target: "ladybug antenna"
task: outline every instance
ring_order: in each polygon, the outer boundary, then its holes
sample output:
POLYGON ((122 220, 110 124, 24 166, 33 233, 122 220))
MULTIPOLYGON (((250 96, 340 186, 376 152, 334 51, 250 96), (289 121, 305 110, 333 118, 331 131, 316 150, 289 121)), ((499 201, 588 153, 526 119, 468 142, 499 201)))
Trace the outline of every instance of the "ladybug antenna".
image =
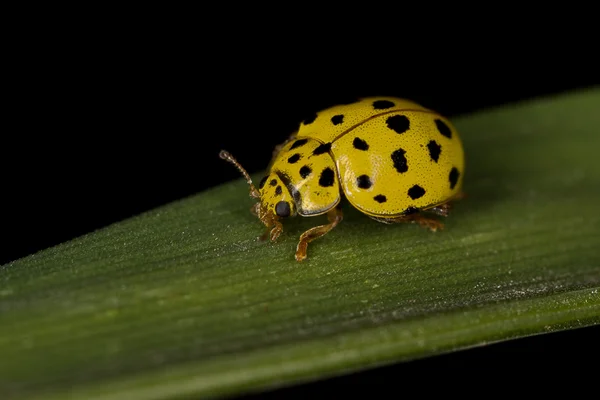
POLYGON ((251 179, 249 175, 246 171, 234 157, 228 152, 222 149, 219 154, 220 158, 230 162, 239 170, 246 180, 250 187, 250 196, 254 198, 260 198, 260 193, 253 184, 251 179))

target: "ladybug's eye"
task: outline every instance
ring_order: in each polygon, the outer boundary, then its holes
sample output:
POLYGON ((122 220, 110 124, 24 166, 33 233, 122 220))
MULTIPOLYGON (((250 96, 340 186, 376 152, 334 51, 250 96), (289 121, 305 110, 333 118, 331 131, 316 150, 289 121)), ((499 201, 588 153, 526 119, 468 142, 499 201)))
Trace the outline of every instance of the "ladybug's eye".
POLYGON ((291 211, 289 203, 284 201, 279 201, 276 205, 275 209, 276 213, 279 217, 287 217, 290 215, 291 211))

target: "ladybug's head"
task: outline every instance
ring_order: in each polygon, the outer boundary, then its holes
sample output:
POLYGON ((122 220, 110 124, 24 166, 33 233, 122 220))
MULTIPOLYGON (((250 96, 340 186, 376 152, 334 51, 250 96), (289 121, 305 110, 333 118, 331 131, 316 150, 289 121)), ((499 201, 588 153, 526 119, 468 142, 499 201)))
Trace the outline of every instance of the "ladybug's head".
POLYGON ((296 215, 296 206, 293 197, 286 186, 276 174, 272 173, 264 177, 260 182, 258 190, 254 185, 250 177, 243 167, 226 151, 221 151, 219 156, 235 165, 245 178, 250 187, 250 196, 259 201, 256 208, 257 213, 260 219, 275 219, 284 218, 296 215))
POLYGON ((271 173, 263 178, 260 182, 259 186, 260 200, 260 207, 264 212, 271 213, 279 218, 287 218, 296 214, 296 207, 293 197, 285 185, 277 174, 271 173))

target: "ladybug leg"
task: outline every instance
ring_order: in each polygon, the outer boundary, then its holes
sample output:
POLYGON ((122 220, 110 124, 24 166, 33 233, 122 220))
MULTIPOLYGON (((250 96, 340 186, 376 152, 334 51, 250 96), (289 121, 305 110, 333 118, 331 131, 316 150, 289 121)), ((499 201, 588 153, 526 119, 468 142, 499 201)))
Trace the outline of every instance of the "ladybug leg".
POLYGON ((264 234, 259 237, 259 240, 263 241, 269 238, 272 242, 276 241, 283 231, 283 227, 281 223, 278 221, 274 221, 272 226, 267 226, 267 230, 264 234))
POLYGON ((297 246, 295 257, 297 261, 302 262, 307 256, 307 249, 308 243, 326 234, 343 220, 343 215, 340 207, 338 206, 328 212, 327 215, 329 223, 311 228, 305 232, 300 236, 300 240, 297 246))
POLYGON ((427 212, 435 214, 439 216, 447 217, 449 214, 452 208, 452 204, 450 203, 446 203, 431 208, 426 210, 427 212))
POLYGON ((454 201, 458 201, 466 197, 465 193, 460 191, 452 200, 434 207, 424 210, 429 213, 432 213, 439 216, 447 217, 452 209, 454 201))
POLYGON ((376 219, 377 221, 389 224, 394 223, 418 223, 421 227, 427 228, 433 232, 439 230, 443 230, 445 224, 433 218, 430 218, 419 213, 411 214, 393 218, 384 218, 386 219, 378 218, 376 219))
POLYGON ((467 197, 466 193, 462 191, 460 191, 454 196, 453 200, 461 200, 467 197))
POLYGON ((433 232, 444 229, 444 224, 436 219, 430 218, 418 213, 411 215, 407 216, 407 222, 418 223, 421 227, 427 228, 433 232))
POLYGON ((261 214, 260 209, 260 203, 257 203, 251 210, 252 213, 258 216, 261 221, 267 228, 266 232, 258 238, 261 242, 269 238, 272 242, 276 241, 283 231, 283 227, 281 223, 276 218, 272 213, 267 213, 261 214))
POLYGON ((276 241, 283 231, 283 229, 282 224, 278 221, 274 219, 273 224, 270 230, 269 235, 270 239, 272 242, 276 241))

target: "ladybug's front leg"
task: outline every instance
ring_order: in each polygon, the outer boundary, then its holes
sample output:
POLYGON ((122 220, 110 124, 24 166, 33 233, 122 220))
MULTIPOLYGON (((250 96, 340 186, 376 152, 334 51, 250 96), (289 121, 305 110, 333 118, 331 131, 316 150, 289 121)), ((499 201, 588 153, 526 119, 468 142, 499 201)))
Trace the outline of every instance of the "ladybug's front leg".
POLYGON ((253 213, 259 216, 259 218, 263 224, 267 227, 267 231, 259 237, 259 240, 263 241, 269 238, 272 242, 276 241, 283 231, 283 226, 276 218, 272 213, 266 213, 261 215, 260 211, 260 207, 256 207, 253 213))
POLYGON ((295 259, 300 262, 307 258, 307 249, 308 243, 326 234, 343 220, 343 215, 339 205, 327 213, 329 224, 322 225, 309 229, 301 235, 299 243, 298 242, 295 259))
POLYGON ((267 226, 267 230, 264 234, 259 237, 259 240, 263 241, 269 238, 272 242, 276 241, 283 231, 283 227, 281 223, 278 221, 274 221, 272 226, 267 226))

